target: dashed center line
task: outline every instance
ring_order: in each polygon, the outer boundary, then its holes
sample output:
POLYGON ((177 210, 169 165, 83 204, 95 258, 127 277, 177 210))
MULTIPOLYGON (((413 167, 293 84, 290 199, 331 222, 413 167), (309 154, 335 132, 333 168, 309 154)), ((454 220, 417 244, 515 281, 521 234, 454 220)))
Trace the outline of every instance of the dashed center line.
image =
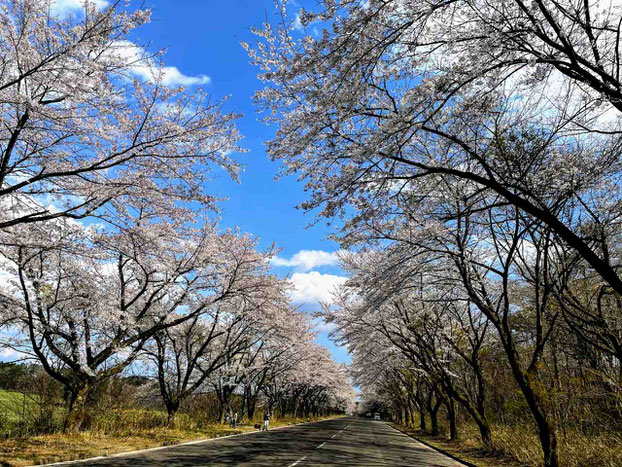
POLYGON ((295 466, 305 459, 306 459, 307 456, 304 456, 302 457, 295 462, 289 465, 291 466, 288 467, 293 467, 295 466))
MULTIPOLYGON (((307 456, 304 456, 299 459, 293 463, 288 466, 289 467, 294 467, 307 458, 307 456)), ((343 428, 337 433, 333 434, 330 439, 333 439, 338 435, 348 428, 351 424, 349 424, 343 428)), ((323 442, 314 449, 321 449, 326 443, 327 442, 323 442)))

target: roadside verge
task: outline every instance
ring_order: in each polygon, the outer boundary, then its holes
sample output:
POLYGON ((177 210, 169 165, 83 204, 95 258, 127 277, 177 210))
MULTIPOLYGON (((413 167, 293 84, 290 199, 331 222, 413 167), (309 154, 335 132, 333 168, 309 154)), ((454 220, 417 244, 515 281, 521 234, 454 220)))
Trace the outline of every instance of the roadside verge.
POLYGON ((413 435, 413 434, 403 430, 400 426, 396 424, 391 422, 387 422, 388 425, 407 436, 436 451, 452 459, 457 461, 468 467, 481 467, 476 464, 474 464, 459 457, 452 453, 437 447, 422 439, 413 435))

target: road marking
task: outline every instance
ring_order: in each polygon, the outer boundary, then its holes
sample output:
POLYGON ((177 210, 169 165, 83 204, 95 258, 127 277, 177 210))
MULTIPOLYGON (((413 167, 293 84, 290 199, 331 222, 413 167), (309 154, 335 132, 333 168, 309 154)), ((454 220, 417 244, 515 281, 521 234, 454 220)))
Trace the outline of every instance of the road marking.
POLYGON ((289 465, 291 466, 288 467, 293 467, 297 465, 299 463, 305 459, 306 459, 307 456, 304 456, 302 457, 298 460, 295 462, 289 465))
POLYGON ((335 438, 336 437, 338 433, 334 434, 332 437, 331 435, 331 439, 335 438))
POLYGON ((321 443, 319 446, 318 445, 316 449, 319 449, 323 447, 326 443, 327 442, 325 442, 321 443))

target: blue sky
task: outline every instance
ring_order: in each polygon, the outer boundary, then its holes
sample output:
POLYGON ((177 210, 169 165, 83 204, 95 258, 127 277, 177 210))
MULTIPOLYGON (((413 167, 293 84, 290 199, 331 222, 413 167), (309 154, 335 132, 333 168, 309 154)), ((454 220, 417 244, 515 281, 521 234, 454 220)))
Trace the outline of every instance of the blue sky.
MULTIPOLYGON (((277 21, 273 0, 152 0, 143 5, 153 10, 152 22, 136 31, 132 38, 142 45, 149 44, 152 49, 166 48, 165 65, 174 67, 185 76, 205 81, 204 76, 209 76, 209 84, 202 86, 216 98, 230 96, 227 109, 245 114, 237 125, 244 136, 242 144, 249 152, 238 157, 246 166, 239 185, 230 181, 224 173, 214 173, 216 177, 207 188, 209 193, 228 198, 221 206, 221 226, 226 227, 239 226, 242 230, 258 236, 264 248, 275 242, 283 249, 274 270, 281 275, 290 274, 296 288, 294 300, 308 312, 318 309, 316 299, 327 296, 327 290, 342 279, 333 254, 339 249, 336 243, 325 239, 329 231, 324 222, 310 228, 305 228, 314 218, 294 207, 306 197, 302 184, 291 177, 274 181, 279 165, 270 161, 265 152, 264 142, 273 136, 275 129, 260 122, 252 101, 252 94, 262 86, 256 77, 257 69, 250 64, 247 54, 240 45, 240 40, 253 40, 250 27, 259 26, 266 20, 277 21)), ((323 330, 318 334, 318 342, 330 348, 336 360, 344 362, 350 361, 345 350, 335 347, 327 337, 327 332, 323 330)))

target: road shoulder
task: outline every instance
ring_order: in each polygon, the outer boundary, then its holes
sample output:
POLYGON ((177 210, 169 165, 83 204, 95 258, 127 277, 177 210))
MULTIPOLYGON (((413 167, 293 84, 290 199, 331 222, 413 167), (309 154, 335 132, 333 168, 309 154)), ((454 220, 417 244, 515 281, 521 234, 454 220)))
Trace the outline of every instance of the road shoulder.
POLYGON ((421 434, 418 430, 391 422, 387 423, 395 429, 429 447, 445 455, 470 467, 495 467, 499 466, 510 467, 519 467, 523 465, 507 458, 497 456, 475 449, 461 449, 460 446, 449 440, 421 434))
POLYGON ((467 460, 463 457, 459 457, 456 453, 446 450, 434 445, 420 437, 416 436, 413 431, 409 431, 407 428, 392 422, 387 422, 387 425, 391 427, 409 437, 433 450, 450 458, 468 467, 484 467, 480 464, 475 464, 467 460))

